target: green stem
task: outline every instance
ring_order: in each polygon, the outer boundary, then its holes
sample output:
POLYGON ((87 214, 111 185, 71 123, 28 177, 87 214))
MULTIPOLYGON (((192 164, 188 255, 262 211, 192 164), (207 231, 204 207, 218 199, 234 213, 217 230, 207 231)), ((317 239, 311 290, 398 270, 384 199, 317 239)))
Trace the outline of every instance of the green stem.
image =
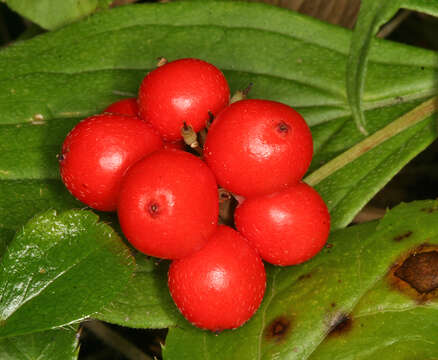
POLYGON ((433 98, 424 102, 413 110, 405 114, 385 127, 365 139, 340 155, 330 161, 306 177, 304 181, 311 186, 314 186, 335 172, 358 158, 367 152, 373 149, 385 141, 391 138, 410 127, 415 125, 438 111, 438 97, 433 98))

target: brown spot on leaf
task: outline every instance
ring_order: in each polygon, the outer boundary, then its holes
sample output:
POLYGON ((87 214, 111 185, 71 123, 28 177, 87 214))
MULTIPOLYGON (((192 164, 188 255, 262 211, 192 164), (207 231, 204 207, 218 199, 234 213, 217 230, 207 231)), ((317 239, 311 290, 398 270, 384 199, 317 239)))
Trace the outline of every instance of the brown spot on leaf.
POLYGON ((436 207, 429 207, 425 208, 422 208, 421 211, 426 213, 430 213, 429 214, 434 212, 438 210, 438 208, 436 207))
POLYGON ((418 254, 414 254, 407 258, 395 272, 394 275, 410 284, 417 291, 422 294, 428 293, 438 288, 438 251, 432 251, 428 252, 423 252, 418 254))
POLYGON ((264 332, 265 339, 271 341, 280 342, 286 339, 291 330, 291 320, 284 316, 279 316, 270 322, 265 329, 264 332))
POLYGON ((346 314, 341 313, 335 318, 331 325, 331 327, 328 335, 332 337, 335 336, 340 336, 344 334, 349 332, 352 328, 353 324, 352 318, 346 314))
POLYGON ((334 302, 332 302, 331 305, 332 308, 336 307, 336 303, 334 302))
POLYGON ((325 247, 326 245, 326 248, 330 248, 329 249, 333 247, 333 244, 329 243, 326 243, 325 247))
POLYGON ((401 255, 391 268, 388 274, 388 280, 392 288, 408 296, 420 304, 422 304, 433 299, 438 298, 438 245, 423 244, 401 255))
POLYGON ((308 274, 304 274, 298 277, 298 279, 299 281, 311 278, 312 276, 312 274, 310 273, 306 273, 308 274))
POLYGON ((411 236, 412 235, 412 231, 408 231, 400 235, 394 237, 393 240, 397 242, 399 242, 411 236))

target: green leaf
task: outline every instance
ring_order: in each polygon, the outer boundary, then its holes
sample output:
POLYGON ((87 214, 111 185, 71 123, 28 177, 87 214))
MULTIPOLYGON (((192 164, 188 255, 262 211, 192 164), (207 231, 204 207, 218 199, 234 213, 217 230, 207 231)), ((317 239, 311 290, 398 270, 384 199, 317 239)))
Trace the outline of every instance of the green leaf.
POLYGON ((52 208, 62 210, 66 210, 75 207, 83 207, 83 204, 75 200, 67 191, 62 183, 58 180, 46 179, 48 180, 31 180, 6 180, 0 181, 0 192, 2 195, 0 198, 0 231, 8 231, 9 235, 15 233, 16 229, 36 213, 52 208))
POLYGON ((167 285, 167 277, 168 263, 163 261, 155 264, 153 260, 139 254, 137 257, 137 265, 132 278, 128 283, 126 289, 112 302, 101 311, 93 316, 98 319, 115 324, 136 328, 165 328, 182 321, 182 317, 174 304, 169 292, 167 285))
POLYGON ((331 229, 333 230, 347 226, 355 216, 358 209, 365 205, 375 194, 382 187, 412 158, 431 143, 437 137, 436 119, 432 116, 438 109, 438 98, 432 98, 351 148, 306 177, 305 181, 319 191, 325 199, 331 214, 331 229))
MULTIPOLYGON (((438 270, 438 201, 421 201, 408 204, 403 204, 393 209, 381 221, 347 228, 333 233, 329 240, 330 245, 310 261, 300 266, 283 268, 268 266, 268 287, 261 307, 253 318, 241 328, 224 332, 219 335, 197 329, 187 323, 170 329, 164 350, 164 359, 283 359, 307 359, 313 354, 315 359, 326 358, 346 359, 357 358, 368 358, 384 347, 393 344, 393 349, 400 351, 407 346, 422 343, 423 335, 426 343, 437 332, 426 334, 438 321, 438 294, 436 278, 418 293, 414 288, 415 281, 411 278, 401 279, 397 270, 410 258, 416 259, 421 252, 430 253, 433 257, 425 268, 417 271, 410 265, 414 279, 423 279, 428 270, 435 274, 438 270), (428 320, 424 326, 409 326, 409 321, 416 315, 428 320), (388 322, 379 322, 387 318, 388 322)), ((425 350, 418 347, 409 349, 412 358, 421 358, 422 353, 437 357, 436 337, 431 344, 425 345, 425 350)))
POLYGON ((87 211, 69 211, 59 214, 54 211, 50 211, 34 218, 21 229, 9 245, 1 260, 0 279, 0 337, 10 337, 54 328, 82 320, 99 310, 113 299, 124 287, 132 274, 133 260, 128 249, 110 227, 98 221, 97 215, 87 211))
POLYGON ((360 11, 351 43, 351 50, 347 65, 347 89, 348 99, 354 119, 358 127, 363 133, 367 133, 364 111, 364 106, 362 98, 365 85, 365 79, 367 72, 369 54, 372 41, 381 26, 393 17, 400 8, 404 8, 426 13, 431 15, 438 16, 438 2, 422 0, 394 0, 390 1, 370 0, 362 0, 360 11))
POLYGON ((9 338, 0 339, 0 358, 3 360, 36 360, 40 359, 49 360, 73 360, 77 359, 79 350, 78 343, 78 339, 75 328, 67 327, 62 329, 52 330, 9 338))
POLYGON ((54 0, 4 0, 9 7, 21 15, 27 18, 45 29, 52 30, 75 21, 100 9, 108 7, 112 0, 64 0, 60 1, 54 0))

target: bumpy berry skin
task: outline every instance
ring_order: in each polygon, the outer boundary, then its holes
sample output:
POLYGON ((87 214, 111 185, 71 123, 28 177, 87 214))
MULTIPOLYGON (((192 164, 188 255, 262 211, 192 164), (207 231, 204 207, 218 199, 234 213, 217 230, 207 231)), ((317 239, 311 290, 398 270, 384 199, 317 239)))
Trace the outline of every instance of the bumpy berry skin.
POLYGON ((192 126, 196 132, 204 128, 209 117, 209 112, 215 115, 229 103, 229 88, 226 80, 221 71, 211 64, 198 59, 187 58, 174 61, 159 67, 148 74, 144 79, 140 87, 138 101, 141 117, 150 122, 160 133, 164 140, 171 141, 181 139, 181 129, 184 122, 192 126))
POLYGON ((170 149, 156 152, 138 162, 127 171, 122 184, 118 204, 118 216, 123 233, 131 244, 140 251, 148 255, 161 258, 171 259, 180 258, 200 249, 207 241, 216 228, 218 215, 218 199, 217 186, 213 175, 203 161, 191 154, 182 151, 170 149))
POLYGON ((126 98, 113 103, 106 108, 103 112, 104 113, 109 113, 122 115, 133 116, 138 116, 138 110, 137 99, 135 98, 126 98))
POLYGON ((238 206, 234 214, 236 227, 241 234, 252 243, 264 260, 275 265, 295 265, 308 260, 318 253, 326 243, 330 228, 330 218, 328 210, 322 198, 313 188, 304 183, 298 183, 280 192, 246 199, 243 203, 238 206))
POLYGON ((251 196, 271 193, 299 181, 308 169, 313 155, 313 144, 310 130, 303 118, 289 106, 274 101, 249 99, 236 102, 227 107, 217 116, 209 130, 204 149, 205 160, 214 173, 219 184, 231 192, 244 196, 251 196))
POLYGON ((263 263, 256 252, 241 235, 231 228, 224 226, 219 226, 206 245, 199 251, 185 258, 173 261, 170 267, 168 275, 168 283, 171 295, 177 306, 186 319, 198 327, 215 331, 237 328, 247 321, 257 310, 262 300, 266 284, 266 276, 263 263))
POLYGON ((163 141, 152 127, 139 118, 110 114, 103 114, 90 117, 80 122, 67 136, 62 147, 62 153, 59 158, 61 177, 68 190, 80 201, 95 209, 105 211, 116 211, 117 198, 123 175, 130 166, 143 157, 163 147, 163 141))

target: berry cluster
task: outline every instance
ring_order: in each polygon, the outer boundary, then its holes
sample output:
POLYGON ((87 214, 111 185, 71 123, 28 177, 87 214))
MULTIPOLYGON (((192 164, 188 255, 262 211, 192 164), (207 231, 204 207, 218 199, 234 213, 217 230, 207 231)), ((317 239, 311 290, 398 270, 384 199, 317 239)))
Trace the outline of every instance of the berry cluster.
POLYGON ((266 275, 262 260, 281 266, 298 264, 311 258, 323 247, 328 237, 330 219, 326 205, 316 191, 301 181, 311 162, 313 151, 311 132, 303 118, 289 106, 268 100, 230 99, 229 88, 223 73, 212 65, 199 59, 182 59, 160 65, 143 79, 137 98, 122 100, 109 106, 104 112, 81 121, 68 135, 64 142, 60 159, 61 177, 68 190, 78 199, 93 208, 104 211, 116 211, 124 235, 135 248, 148 255, 172 260, 168 274, 168 284, 172 298, 183 315, 196 326, 215 331, 239 327, 254 314, 262 301, 266 284, 266 275), (218 184, 222 193, 232 194, 239 203, 234 213, 234 228, 218 224, 219 212, 218 184))

